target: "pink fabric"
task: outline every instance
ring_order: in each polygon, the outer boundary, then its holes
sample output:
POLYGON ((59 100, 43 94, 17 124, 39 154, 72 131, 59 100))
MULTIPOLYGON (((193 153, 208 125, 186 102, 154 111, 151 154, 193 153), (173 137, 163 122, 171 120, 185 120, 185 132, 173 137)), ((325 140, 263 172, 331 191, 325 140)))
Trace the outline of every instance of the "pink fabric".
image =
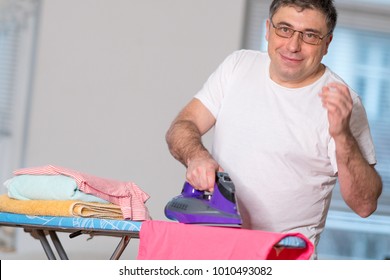
POLYGON ((47 166, 35 167, 21 169, 14 171, 14 175, 21 175, 25 174, 32 175, 65 175, 74 178, 80 191, 97 196, 121 207, 122 212, 125 219, 138 220, 150 220, 150 218, 147 207, 145 205, 146 200, 150 197, 144 192, 133 182, 123 182, 110 179, 101 178, 96 176, 83 173, 58 166, 48 165, 47 166))
POLYGON ((306 237, 299 233, 275 233, 253 230, 195 225, 182 224, 174 222, 156 221, 147 221, 142 223, 140 234, 140 242, 137 260, 263 260, 267 259, 274 260, 278 259, 285 260, 294 259, 301 260, 310 258, 314 250, 314 246, 306 237), (276 248, 273 246, 286 236, 298 236, 305 240, 307 245, 306 248, 276 248))

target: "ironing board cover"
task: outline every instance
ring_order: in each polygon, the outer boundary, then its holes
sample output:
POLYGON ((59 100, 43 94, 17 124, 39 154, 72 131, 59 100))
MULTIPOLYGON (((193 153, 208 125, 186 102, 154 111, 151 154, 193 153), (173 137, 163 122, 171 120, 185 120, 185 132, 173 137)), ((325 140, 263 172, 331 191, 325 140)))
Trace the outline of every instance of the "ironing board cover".
POLYGON ((144 221, 140 233, 140 242, 138 255, 137 259, 142 260, 221 260, 275 260, 279 259, 283 260, 296 259, 301 260, 310 258, 314 250, 314 246, 306 237, 299 233, 276 233, 254 230, 248 230, 244 229, 182 224, 174 222, 156 221, 144 221), (306 242, 305 248, 285 248, 276 246, 280 240, 289 236, 294 236, 299 237, 306 242))
POLYGON ((142 224, 141 222, 126 220, 103 219, 93 218, 72 217, 50 216, 38 216, 19 214, 4 212, 0 212, 0 223, 39 226, 59 228, 66 228, 78 230, 103 230, 122 231, 126 231, 139 232, 142 224))

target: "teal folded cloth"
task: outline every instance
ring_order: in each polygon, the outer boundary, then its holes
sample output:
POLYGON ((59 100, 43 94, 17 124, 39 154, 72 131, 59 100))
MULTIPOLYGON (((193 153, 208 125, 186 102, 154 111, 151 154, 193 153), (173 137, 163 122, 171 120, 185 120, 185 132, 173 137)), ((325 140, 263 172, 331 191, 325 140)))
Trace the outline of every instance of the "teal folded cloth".
POLYGON ((93 195, 85 193, 79 190, 76 181, 70 177, 62 175, 18 175, 8 180, 4 184, 8 190, 8 196, 15 199, 24 200, 79 200, 89 202, 93 202, 108 203, 108 201, 93 195))

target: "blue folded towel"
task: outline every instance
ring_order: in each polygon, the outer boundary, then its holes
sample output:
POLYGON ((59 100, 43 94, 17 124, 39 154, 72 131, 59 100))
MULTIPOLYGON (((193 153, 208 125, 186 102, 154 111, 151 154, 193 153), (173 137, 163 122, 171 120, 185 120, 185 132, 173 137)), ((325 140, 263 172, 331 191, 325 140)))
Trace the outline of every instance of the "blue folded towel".
POLYGON ((107 203, 109 202, 96 196, 82 192, 79 190, 75 180, 70 177, 62 175, 19 175, 7 180, 4 184, 8 190, 8 196, 15 199, 24 200, 79 200, 89 202, 94 202, 107 203))

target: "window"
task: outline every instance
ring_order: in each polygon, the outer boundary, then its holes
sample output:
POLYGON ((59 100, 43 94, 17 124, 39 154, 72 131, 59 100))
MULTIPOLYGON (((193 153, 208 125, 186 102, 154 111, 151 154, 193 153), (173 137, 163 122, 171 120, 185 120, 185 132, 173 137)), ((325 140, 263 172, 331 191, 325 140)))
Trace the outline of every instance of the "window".
MULTIPOLYGON (((0 189, 0 195, 6 192, 3 183, 6 179, 10 178, 14 169, 19 168, 23 165, 24 151, 27 124, 26 120, 28 116, 29 101, 32 91, 32 68, 34 65, 34 55, 37 29, 38 25, 38 16, 40 4, 40 0, 0 0, 0 178, 1 182, 0 189)), ((0 228, 0 249, 5 250, 13 250, 14 240, 14 233, 13 229, 5 228, 0 228)))
POLYGON ((23 163, 23 157, 26 126, 26 119, 28 115, 29 101, 32 91, 34 55, 38 23, 38 16, 40 4, 40 0, 2 0, 0 3, 0 110, 0 179, 2 182, 9 177, 14 169, 20 167, 23 163))
MULTIPOLYGON (((13 63, 15 50, 14 46, 16 37, 14 35, 12 28, 8 27, 7 31, 4 27, 0 31, 0 62, 1 60, 0 69, 0 152, 3 161, 8 157, 7 152, 10 150, 9 143, 11 139, 12 130, 11 121, 12 106, 13 100, 12 96, 13 90, 13 81, 10 77, 14 76, 15 68, 13 63)), ((1 179, 4 179, 4 174, 2 174, 1 179)), ((2 169, 2 173, 6 170, 2 169)))
MULTIPOLYGON (((387 258, 390 254, 390 142, 390 82, 388 78, 390 73, 390 9, 390 0, 358 1, 345 0, 336 2, 339 18, 329 52, 324 58, 323 62, 342 77, 348 84, 358 92, 366 109, 376 150, 378 163, 376 167, 382 178, 384 184, 384 188, 376 213, 367 219, 362 219, 352 212, 341 198, 338 186, 334 190, 330 213, 328 217, 327 224, 319 245, 319 256, 335 258, 353 258, 376 259, 387 258)), ((268 17, 268 12, 271 1, 248 0, 243 42, 243 48, 261 50, 265 51, 267 44, 265 37, 265 21, 268 17)))
MULTIPOLYGON (((384 185, 383 195, 380 199, 380 204, 376 213, 390 215, 390 113, 388 109, 390 105, 390 82, 388 78, 390 74, 390 32, 367 31, 353 27, 339 27, 335 32, 335 38, 331 45, 329 53, 324 59, 324 63, 329 66, 344 79, 353 88, 358 92, 366 109, 376 149, 378 163, 376 167, 382 178, 384 185)), ((341 204, 336 202, 334 208, 342 209, 341 204)), ((336 198, 341 198, 336 193, 336 198)))

